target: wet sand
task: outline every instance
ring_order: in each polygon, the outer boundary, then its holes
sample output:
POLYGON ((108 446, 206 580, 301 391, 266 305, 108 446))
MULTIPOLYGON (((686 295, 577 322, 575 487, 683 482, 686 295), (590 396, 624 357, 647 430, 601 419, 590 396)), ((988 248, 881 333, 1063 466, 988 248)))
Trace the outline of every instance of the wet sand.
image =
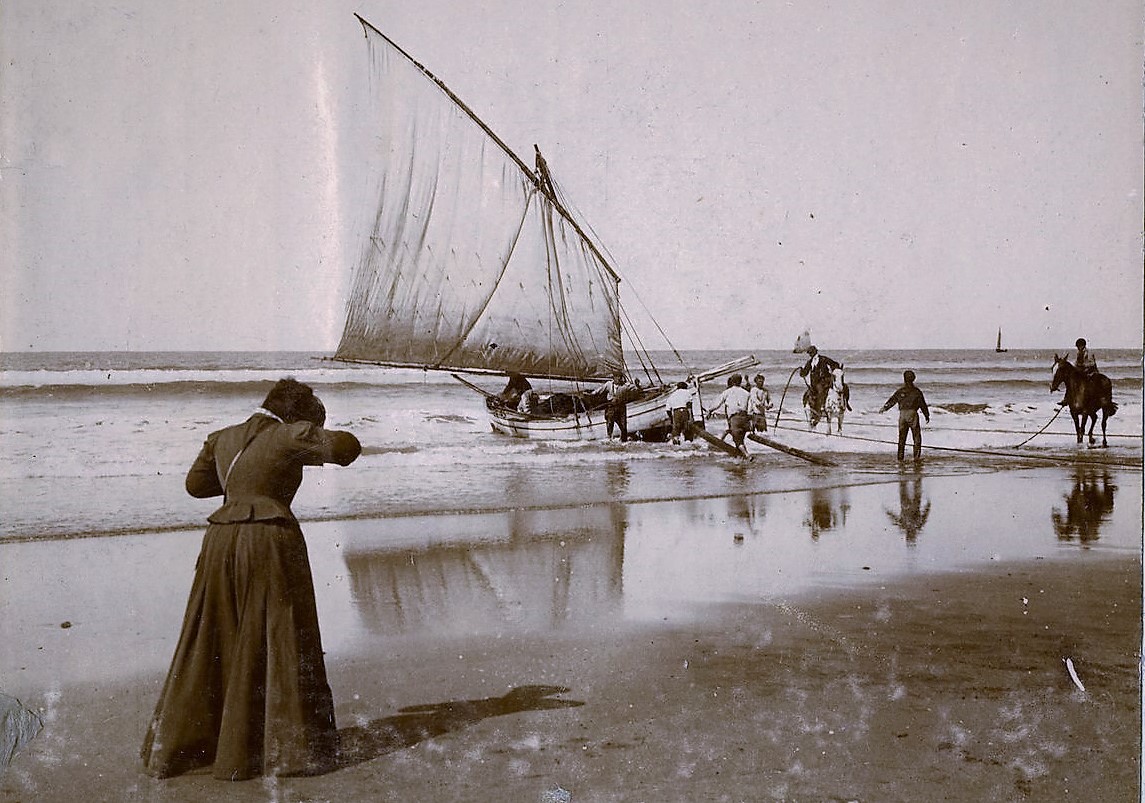
POLYGON ((42 713, 46 726, 0 780, 4 800, 564 800, 695 800, 1140 799, 1141 474, 1086 468, 962 476, 907 475, 873 482, 851 476, 832 486, 715 499, 546 509, 483 515, 312 523, 306 526, 345 760, 343 768, 321 777, 221 783, 202 773, 157 782, 140 773, 137 751, 175 642, 200 533, 0 546, 6 569, 0 688, 42 713))

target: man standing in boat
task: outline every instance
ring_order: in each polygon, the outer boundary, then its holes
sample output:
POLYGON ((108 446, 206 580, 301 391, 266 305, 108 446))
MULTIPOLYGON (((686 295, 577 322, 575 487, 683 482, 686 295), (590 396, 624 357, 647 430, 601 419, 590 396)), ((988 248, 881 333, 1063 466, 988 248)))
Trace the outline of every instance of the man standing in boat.
POLYGON ((520 373, 510 372, 506 386, 496 398, 508 409, 517 409, 524 395, 533 389, 529 380, 520 373))

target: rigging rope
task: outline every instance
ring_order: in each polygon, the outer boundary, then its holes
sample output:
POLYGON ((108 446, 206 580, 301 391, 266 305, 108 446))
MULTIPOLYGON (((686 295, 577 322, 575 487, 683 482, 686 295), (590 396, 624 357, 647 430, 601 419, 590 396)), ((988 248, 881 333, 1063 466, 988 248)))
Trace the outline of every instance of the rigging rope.
MULTIPOLYGON (((595 250, 606 255, 610 261, 605 263, 609 270, 619 278, 619 273, 614 266, 616 260, 590 223, 575 205, 570 202, 561 184, 546 169, 546 176, 549 187, 554 197, 562 207, 570 212, 570 219, 575 212, 576 222, 593 235, 594 240, 590 241, 590 246, 595 250)), ((650 382, 654 373, 658 383, 663 384, 657 368, 650 358, 648 350, 637 333, 625 306, 619 302, 619 294, 618 301, 623 318, 622 327, 632 341, 642 367, 650 382)), ((629 279, 630 292, 638 302, 681 366, 688 368, 680 353, 648 309, 629 279)))

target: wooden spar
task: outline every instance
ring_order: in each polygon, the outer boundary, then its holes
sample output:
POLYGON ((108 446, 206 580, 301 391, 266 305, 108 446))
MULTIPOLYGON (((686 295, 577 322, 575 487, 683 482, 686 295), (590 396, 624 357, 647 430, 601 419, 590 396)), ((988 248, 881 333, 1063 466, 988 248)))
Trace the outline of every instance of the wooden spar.
POLYGON ((481 394, 487 398, 495 398, 496 394, 491 393, 455 374, 451 374, 452 377, 469 388, 481 394))
POLYGON ((835 466, 836 464, 828 459, 816 456, 796 448, 785 445, 757 433, 748 433, 747 437, 753 441, 790 455, 796 457, 806 460, 815 464, 825 466, 835 466))
POLYGON ((709 433, 704 429, 693 424, 689 424, 689 431, 693 436, 697 436, 706 441, 713 446, 730 455, 742 459, 746 456, 733 446, 709 433))
POLYGON ((724 375, 749 368, 759 364, 759 360, 752 355, 748 355, 699 373, 694 377, 700 382, 706 382, 724 375))

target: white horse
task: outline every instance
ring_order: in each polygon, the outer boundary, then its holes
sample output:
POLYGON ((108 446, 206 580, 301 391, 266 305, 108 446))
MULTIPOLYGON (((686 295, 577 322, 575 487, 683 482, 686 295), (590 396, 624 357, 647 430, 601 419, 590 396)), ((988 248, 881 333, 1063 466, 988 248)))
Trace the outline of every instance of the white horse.
POLYGON ((824 403, 824 418, 827 424, 827 434, 832 434, 831 420, 836 421, 836 431, 841 434, 843 426, 844 413, 849 408, 845 382, 844 369, 840 367, 831 371, 831 384, 827 392, 824 403))

